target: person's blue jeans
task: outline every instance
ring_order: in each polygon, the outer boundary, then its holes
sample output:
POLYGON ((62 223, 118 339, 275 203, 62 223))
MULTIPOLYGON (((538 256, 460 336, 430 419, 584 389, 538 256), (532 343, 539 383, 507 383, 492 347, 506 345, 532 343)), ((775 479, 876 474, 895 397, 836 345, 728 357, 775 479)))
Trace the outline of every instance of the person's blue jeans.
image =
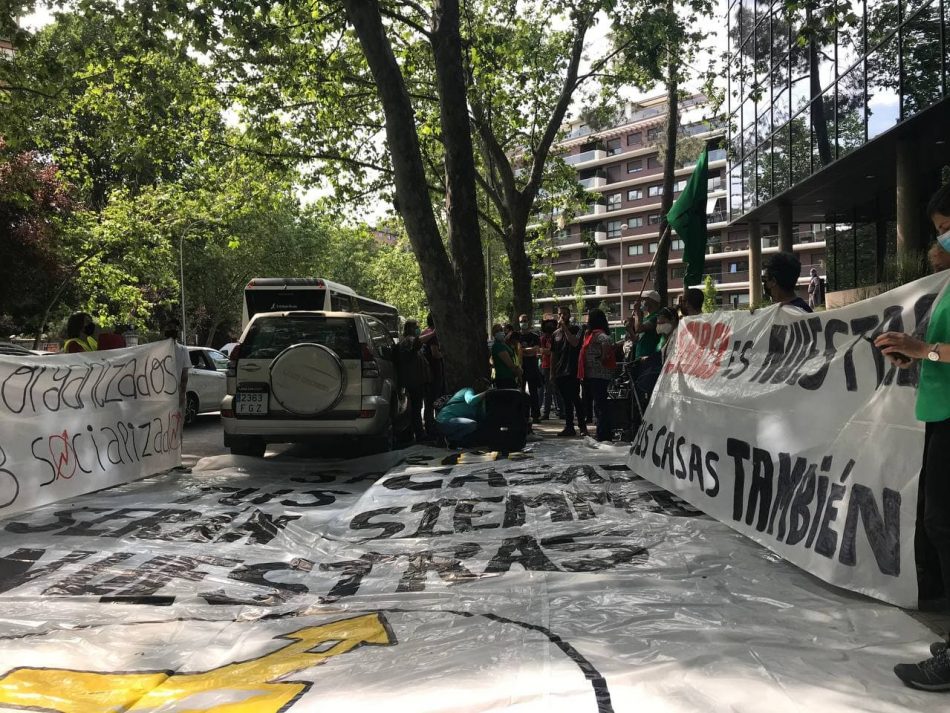
POLYGON ((609 420, 608 393, 609 380, 598 378, 590 378, 584 380, 585 401, 588 393, 593 406, 593 412, 596 418, 596 440, 601 441, 611 441, 612 435, 609 420))
POLYGON ((455 443, 462 442, 465 438, 473 433, 477 430, 478 424, 476 420, 460 417, 457 417, 444 420, 437 420, 436 427, 441 434, 449 441, 455 443))

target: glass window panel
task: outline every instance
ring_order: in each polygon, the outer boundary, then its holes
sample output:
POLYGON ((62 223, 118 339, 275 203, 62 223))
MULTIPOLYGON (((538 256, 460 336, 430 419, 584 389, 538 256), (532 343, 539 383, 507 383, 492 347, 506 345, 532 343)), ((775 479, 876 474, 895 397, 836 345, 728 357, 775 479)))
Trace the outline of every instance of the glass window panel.
POLYGON ((865 116, 864 75, 863 62, 850 71, 838 82, 837 115, 837 157, 841 158, 862 145, 865 140, 865 116))
POLYGON ((771 111, 771 102, 765 100, 758 106, 764 110, 759 117, 757 124, 757 135, 760 143, 764 137, 768 137, 772 132, 773 128, 771 120, 772 116, 771 111))
POLYGON ((741 4, 741 41, 745 41, 749 37, 753 30, 755 20, 754 9, 754 4, 753 0, 744 0, 741 4))
POLYGON ((742 203, 742 167, 741 163, 736 163, 732 168, 729 174, 729 199, 731 218, 735 219, 743 214, 742 203))
POLYGON ((842 7, 839 16, 842 20, 838 28, 838 65, 837 70, 839 78, 848 72, 864 55, 863 40, 863 0, 844 0, 841 5, 851 7, 842 7), (856 20, 856 22, 849 22, 848 18, 856 20))
POLYGON ((899 121, 900 109, 898 91, 898 65, 895 59, 897 55, 897 39, 896 37, 868 56, 867 63, 868 86, 867 91, 867 108, 868 140, 874 138, 892 127, 899 121))
MULTIPOLYGON (((895 32, 898 26, 899 12, 898 3, 893 0, 867 0, 867 50, 871 51, 887 38, 890 33, 895 32)), ((897 55, 896 51, 892 50, 891 58, 896 72, 896 61, 897 55)))
POLYGON ((810 103, 811 88, 808 74, 793 80, 791 90, 791 116, 795 115, 810 103))
POLYGON ((757 201, 760 204, 768 200, 772 197, 771 165, 772 156, 771 151, 771 139, 766 139, 760 146, 756 154, 756 178, 757 201))
POLYGON ((788 25, 779 9, 777 9, 773 12, 772 19, 772 26, 770 35, 772 56, 772 62, 773 68, 786 59, 789 51, 788 25))
POLYGON ((790 117, 789 108, 790 94, 787 85, 787 64, 784 71, 780 69, 775 73, 773 73, 773 98, 772 102, 773 122, 773 127, 777 128, 787 122, 790 117))
POLYGON ((756 27, 754 39, 756 83, 762 83, 769 74, 771 63, 771 53, 770 24, 767 18, 759 21, 756 27))
POLYGON ((835 160, 835 123, 834 92, 831 88, 813 102, 811 106, 812 150, 812 166, 815 171, 835 160))
POLYGON ((789 153, 792 173, 791 180, 793 186, 809 176, 811 172, 811 145, 810 112, 804 111, 790 122, 790 149, 789 153))
POLYGON ((755 193, 756 174, 755 163, 755 159, 754 154, 744 159, 742 198, 743 211, 748 211, 752 209, 756 206, 755 193))
MULTIPOLYGON (((902 115, 905 120, 936 102, 941 98, 941 82, 942 62, 940 41, 941 23, 939 2, 924 6, 902 29, 903 43, 903 80, 902 115)), ((922 3, 918 2, 916 7, 909 7, 908 10, 917 10, 922 3)))
POLYGON ((788 126, 774 134, 771 141, 771 156, 769 164, 773 195, 778 195, 789 188, 789 167, 788 126))

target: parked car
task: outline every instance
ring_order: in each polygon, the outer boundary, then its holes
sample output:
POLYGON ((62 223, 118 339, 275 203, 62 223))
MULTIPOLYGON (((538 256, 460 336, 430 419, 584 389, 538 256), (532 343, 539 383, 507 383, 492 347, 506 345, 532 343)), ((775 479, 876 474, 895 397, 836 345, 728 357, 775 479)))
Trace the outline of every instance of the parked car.
POLYGON ((188 347, 191 364, 189 371, 185 412, 184 418, 185 424, 192 424, 199 414, 219 411, 226 392, 226 378, 227 358, 217 350, 201 347, 188 347))
POLYGON ((236 342, 229 342, 221 347, 218 351, 229 357, 232 349, 239 343, 236 342))
POLYGON ((408 425, 407 400, 397 387, 393 340, 383 323, 369 315, 344 312, 296 311, 260 313, 253 317, 231 354, 226 393, 222 406, 224 442, 233 454, 263 456, 267 443, 296 442, 345 437, 361 442, 371 450, 387 450, 393 446, 395 433, 404 431, 408 425))
POLYGON ((10 342, 0 342, 0 355, 5 356, 45 356, 51 354, 51 352, 40 350, 32 350, 10 342))

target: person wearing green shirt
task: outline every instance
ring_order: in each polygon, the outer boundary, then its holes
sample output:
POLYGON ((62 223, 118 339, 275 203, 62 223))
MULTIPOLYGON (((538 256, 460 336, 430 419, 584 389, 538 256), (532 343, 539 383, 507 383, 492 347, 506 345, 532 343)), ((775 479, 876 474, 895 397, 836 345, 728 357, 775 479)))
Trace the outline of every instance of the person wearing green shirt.
MULTIPOLYGON (((918 490, 917 534, 915 540, 916 555, 925 577, 936 577, 935 582, 942 581, 943 596, 950 599, 950 289, 945 288, 932 307, 930 318, 924 341, 900 332, 887 332, 880 335, 874 342, 890 360, 901 368, 908 368, 919 360, 920 364, 916 403, 916 417, 925 424, 922 468, 919 475, 918 490)), ((931 646, 932 658, 916 664, 897 664, 894 669, 896 675, 908 686, 929 691, 950 691, 950 654, 947 643, 939 642, 931 646)), ((946 184, 931 200, 927 211, 937 231, 939 249, 950 254, 950 184, 946 184)), ((931 255, 931 261, 935 267, 944 266, 947 261, 931 255)), ((924 592, 928 597, 937 595, 937 584, 932 592, 924 592)))
POLYGON ((483 378, 477 378, 472 388, 464 388, 457 391, 436 415, 436 428, 446 439, 449 443, 454 445, 464 443, 468 437, 476 432, 480 421, 485 416, 484 401, 484 395, 490 387, 488 380, 483 378))
POLYGON ((502 325, 497 324, 492 326, 492 332, 494 339, 491 349, 492 360, 495 368, 495 384, 496 388, 512 389, 517 388, 517 377, 521 375, 521 370, 515 362, 514 350, 507 344, 505 331, 502 325))
POLYGON ((659 347, 660 337, 656 329, 656 322, 661 303, 660 295, 653 289, 643 294, 643 306, 646 316, 641 318, 635 329, 639 336, 635 349, 635 359, 649 356, 657 351, 659 347))

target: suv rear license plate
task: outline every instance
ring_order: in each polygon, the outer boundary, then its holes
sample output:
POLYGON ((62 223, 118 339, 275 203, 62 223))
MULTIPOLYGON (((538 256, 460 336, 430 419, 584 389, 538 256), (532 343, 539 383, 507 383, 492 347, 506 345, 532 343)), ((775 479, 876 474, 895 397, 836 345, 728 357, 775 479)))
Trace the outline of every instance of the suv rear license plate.
POLYGON ((264 392, 240 392, 236 394, 236 404, 235 413, 238 415, 266 415, 268 412, 268 393, 264 392))

